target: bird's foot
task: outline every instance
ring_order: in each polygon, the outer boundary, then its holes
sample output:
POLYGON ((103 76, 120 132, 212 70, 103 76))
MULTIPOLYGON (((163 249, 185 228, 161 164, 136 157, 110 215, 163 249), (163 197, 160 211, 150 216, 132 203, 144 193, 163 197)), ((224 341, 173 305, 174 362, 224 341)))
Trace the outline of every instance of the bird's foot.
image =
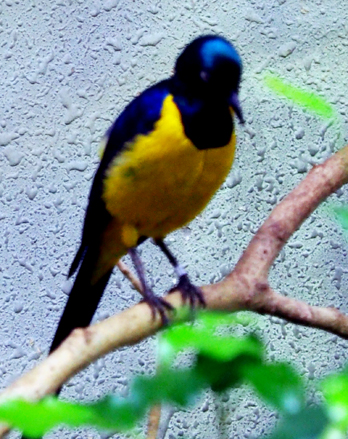
POLYGON ((162 323, 163 326, 167 326, 169 322, 168 318, 167 313, 174 310, 174 307, 164 299, 160 297, 155 296, 152 292, 153 291, 148 291, 145 295, 144 301, 148 304, 152 312, 152 315, 154 319, 156 318, 156 314, 157 312, 160 316, 162 323))
POLYGON ((179 279, 178 283, 175 287, 170 290, 170 293, 176 290, 180 291, 184 302, 189 302, 191 309, 195 308, 196 304, 204 308, 206 305, 201 289, 192 284, 189 279, 187 274, 182 274, 179 279))

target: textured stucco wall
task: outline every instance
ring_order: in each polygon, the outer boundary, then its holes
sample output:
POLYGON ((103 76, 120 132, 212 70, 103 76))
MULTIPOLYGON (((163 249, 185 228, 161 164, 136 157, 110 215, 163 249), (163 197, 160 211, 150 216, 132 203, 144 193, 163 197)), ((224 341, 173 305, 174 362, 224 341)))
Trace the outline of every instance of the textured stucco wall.
MULTIPOLYGON (((197 284, 216 281, 229 271, 262 221, 279 200, 302 178, 307 170, 344 144, 347 133, 347 3, 338 0, 298 1, 293 0, 247 1, 205 1, 53 0, 2 0, 0 4, 0 222, 1 226, 0 243, 0 371, 1 385, 5 386, 17 375, 31 368, 45 356, 69 290, 66 274, 77 247, 90 184, 98 162, 98 145, 102 135, 127 102, 148 85, 169 75, 178 51, 194 37, 207 32, 223 34, 236 45, 245 63, 241 96, 247 122, 244 128, 237 127, 238 149, 235 165, 226 182, 204 213, 188 227, 171 235, 167 240, 197 284), (271 95, 262 85, 261 76, 268 68, 295 83, 319 92, 335 105, 342 117, 341 122, 330 125, 271 95)), ((347 312, 347 245, 324 205, 317 210, 291 240, 277 261, 271 275, 272 286, 280 292, 320 305, 334 305, 347 312)), ((217 437, 224 432, 227 437, 257 437, 275 418, 251 393, 242 388, 217 401, 208 393, 191 413, 175 413, 167 437, 217 437), (219 416, 228 420, 222 426, 218 422, 219 416)), ((271 358, 294 360, 305 376, 316 378, 346 363, 347 343, 323 332, 293 326, 274 318, 258 317, 255 323, 267 344, 271 358)), ((147 340, 138 346, 121 350, 97 362, 67 385, 63 396, 81 399, 96 398, 109 391, 125 391, 129 375, 154 370, 154 340, 147 340)), ((115 273, 96 316, 99 320, 136 302, 140 299, 119 273, 115 273)), ((169 266, 157 249, 147 242, 141 250, 156 291, 161 293, 172 285, 175 279, 169 266)), ((87 431, 73 432, 64 430, 49 437, 87 437, 87 431)), ((347 197, 342 189, 333 199, 343 202, 347 197)), ((89 437, 98 438, 99 434, 93 431, 89 437)))

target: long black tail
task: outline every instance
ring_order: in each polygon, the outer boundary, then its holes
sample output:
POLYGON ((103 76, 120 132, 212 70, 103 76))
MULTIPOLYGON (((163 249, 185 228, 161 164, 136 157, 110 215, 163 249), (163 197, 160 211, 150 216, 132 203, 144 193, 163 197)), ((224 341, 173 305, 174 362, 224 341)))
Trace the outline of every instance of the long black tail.
POLYGON ((71 291, 62 316, 60 320, 53 340, 50 349, 50 353, 58 347, 61 343, 75 328, 88 326, 92 319, 112 272, 112 269, 105 274, 102 278, 92 285, 91 280, 95 263, 95 258, 90 256, 88 251, 87 251, 78 271, 74 284, 71 291))

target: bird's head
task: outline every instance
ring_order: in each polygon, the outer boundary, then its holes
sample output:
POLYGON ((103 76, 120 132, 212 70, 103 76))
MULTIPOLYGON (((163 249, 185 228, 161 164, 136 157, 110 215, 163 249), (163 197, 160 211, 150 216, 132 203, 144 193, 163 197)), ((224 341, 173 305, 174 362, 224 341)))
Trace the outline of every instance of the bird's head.
POLYGON ((206 96, 221 100, 226 100, 233 109, 242 124, 244 121, 238 98, 238 93, 242 69, 242 64, 240 56, 232 45, 225 39, 219 36, 208 35, 197 38, 188 45, 178 57, 175 68, 175 75, 177 79, 196 94, 200 96, 206 96))

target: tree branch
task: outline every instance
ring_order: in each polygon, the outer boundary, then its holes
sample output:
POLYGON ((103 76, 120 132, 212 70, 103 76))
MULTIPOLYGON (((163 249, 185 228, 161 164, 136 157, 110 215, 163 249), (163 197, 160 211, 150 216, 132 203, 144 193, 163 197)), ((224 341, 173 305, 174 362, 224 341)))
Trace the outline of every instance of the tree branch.
MULTIPOLYGON (((285 198, 277 206, 255 235, 234 269, 224 280, 216 284, 202 287, 203 292, 208 308, 222 310, 250 310, 265 314, 274 315, 299 324, 323 329, 344 338, 348 338, 348 317, 333 308, 323 308, 311 306, 301 301, 280 295, 270 288, 268 282, 268 274, 270 267, 290 236, 320 203, 332 193, 348 181, 348 145, 322 164, 314 167, 300 184, 285 198)), ((9 386, 0 396, 1 399, 19 397, 31 400, 36 400, 56 391, 64 382, 93 361, 111 351, 122 346, 134 344, 155 333, 160 327, 162 320, 158 317, 153 320, 151 311, 147 304, 141 303, 121 313, 85 329, 77 329, 46 359, 32 370, 9 386)), ((176 308, 182 305, 181 294, 173 293, 165 298, 176 308)), ((0 426, 0 437, 7 430, 7 426, 0 426)))

